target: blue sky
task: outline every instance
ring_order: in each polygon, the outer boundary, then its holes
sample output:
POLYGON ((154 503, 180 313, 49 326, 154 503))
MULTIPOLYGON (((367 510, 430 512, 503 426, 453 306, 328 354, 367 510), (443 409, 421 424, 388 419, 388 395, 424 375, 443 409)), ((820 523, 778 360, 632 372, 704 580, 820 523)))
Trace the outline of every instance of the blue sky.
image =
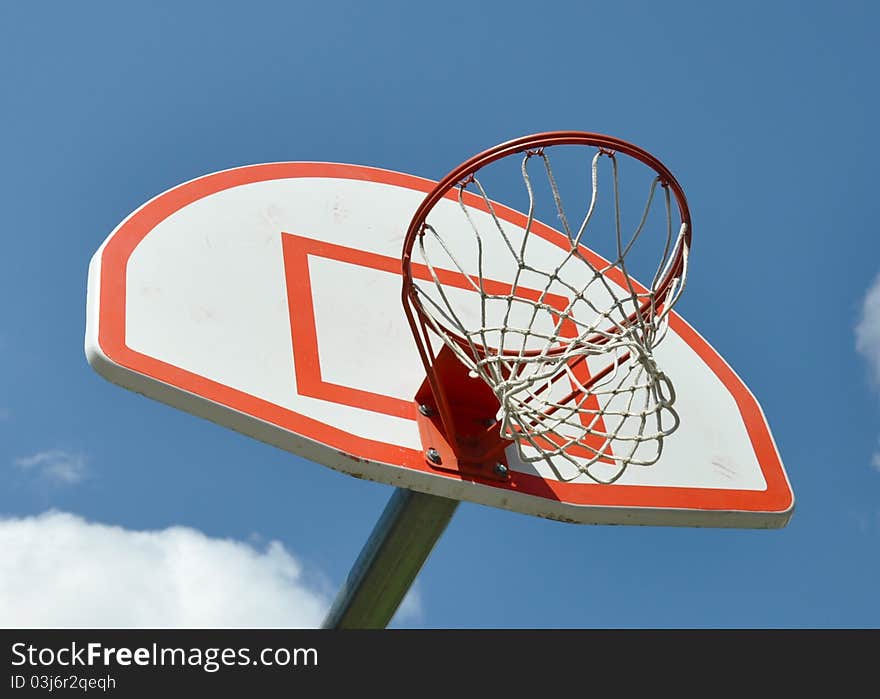
POLYGON ((0 625, 315 625, 391 494, 389 487, 350 478, 111 385, 93 373, 82 353, 88 259, 116 224, 147 199, 192 177, 239 165, 282 160, 345 161, 438 178, 470 155, 507 138, 555 128, 605 132, 636 142, 665 159, 687 191, 694 219, 693 267, 678 310, 719 350, 756 394, 770 422, 798 501, 789 527, 774 531, 571 526, 471 504, 462 504, 394 624, 433 627, 872 627, 880 625, 876 587, 880 566, 880 270, 874 166, 877 158, 876 7, 868 2, 579 3, 476 2, 469 5, 330 2, 6 3, 0 9, 3 252, 0 279, 0 541, 0 625))

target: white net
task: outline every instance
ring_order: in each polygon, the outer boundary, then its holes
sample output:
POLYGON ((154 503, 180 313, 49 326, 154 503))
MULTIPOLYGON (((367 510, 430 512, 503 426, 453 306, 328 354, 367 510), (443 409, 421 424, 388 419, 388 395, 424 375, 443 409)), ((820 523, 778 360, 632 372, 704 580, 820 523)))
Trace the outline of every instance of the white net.
POLYGON ((490 199, 477 172, 458 185, 458 224, 446 216, 428 216, 413 248, 427 272, 414 283, 415 300, 426 323, 469 369, 470 373, 488 383, 498 400, 501 437, 514 441, 524 462, 545 461, 561 481, 586 476, 599 483, 618 481, 629 465, 650 466, 660 458, 664 441, 679 425, 673 384, 658 365, 653 352, 667 331, 670 311, 683 290, 687 269, 687 225, 674 226, 669 187, 652 171, 642 215, 624 236, 617 155, 599 148, 591 160, 588 202, 579 201, 586 211, 576 227, 570 226, 549 157, 543 148, 525 152, 519 169, 529 202, 525 222, 514 226, 490 199), (663 250, 649 287, 636 283, 627 271, 627 258, 649 227, 658 228, 663 250), (603 233, 614 241, 608 262, 589 251, 600 216, 600 161, 610 159, 610 201, 606 201, 603 233), (535 162, 540 162, 540 186, 549 193, 562 234, 548 247, 546 229, 536 218, 535 162), (666 211, 652 214, 659 199, 666 211), (457 235, 445 235, 443 228, 457 229, 457 235))

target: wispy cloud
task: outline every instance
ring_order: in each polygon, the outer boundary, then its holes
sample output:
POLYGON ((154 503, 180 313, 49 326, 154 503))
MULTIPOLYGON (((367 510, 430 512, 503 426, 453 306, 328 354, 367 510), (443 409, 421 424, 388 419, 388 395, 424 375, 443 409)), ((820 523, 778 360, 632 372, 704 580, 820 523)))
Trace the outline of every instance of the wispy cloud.
POLYGON ((36 474, 43 480, 56 484, 74 484, 83 480, 87 476, 86 459, 84 455, 59 449, 52 449, 28 456, 15 459, 14 464, 19 468, 36 474))
POLYGON ((880 275, 868 290, 863 302, 860 318, 855 328, 856 346, 857 351, 865 357, 868 363, 870 374, 876 385, 880 386, 880 275))
MULTIPOLYGON (((867 292, 863 302, 860 317, 855 329, 856 349, 867 360, 870 376, 876 387, 880 388, 880 274, 867 292)), ((880 445, 871 456, 871 466, 880 472, 880 445)))
POLYGON ((421 596, 416 583, 410 589, 402 601, 392 620, 392 624, 396 626, 401 625, 408 625, 417 623, 423 620, 424 613, 421 596))
POLYGON ((52 511, 39 516, 0 521, 0 625, 7 628, 35 627, 204 628, 256 627, 318 627, 328 605, 328 595, 305 581, 309 578, 299 561, 277 541, 259 548, 240 541, 211 538, 192 528, 173 527, 157 531, 138 531, 89 522, 76 515, 52 511))

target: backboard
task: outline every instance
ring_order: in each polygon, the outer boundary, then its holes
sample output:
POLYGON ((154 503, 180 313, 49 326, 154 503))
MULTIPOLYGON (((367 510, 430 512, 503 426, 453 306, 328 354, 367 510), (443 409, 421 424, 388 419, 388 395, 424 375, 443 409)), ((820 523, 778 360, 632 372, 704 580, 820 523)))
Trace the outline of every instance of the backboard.
MULTIPOLYGON (((600 484, 584 476, 562 477, 541 463, 523 462, 512 448, 506 454, 510 477, 503 481, 434 469, 426 459, 417 423, 415 396, 426 377, 401 306, 401 245, 412 215, 435 182, 410 175, 361 166, 326 163, 282 162, 235 168, 189 181, 152 199, 125 219, 94 254, 89 271, 85 352, 92 367, 110 381, 350 475, 423 492, 565 521, 582 523, 773 528, 785 526, 793 509, 793 495, 766 420, 751 391, 713 348, 678 314, 671 312, 668 335, 655 354, 675 383, 681 426, 668 438, 661 461, 648 468, 631 467, 614 484, 600 484)), ((434 217, 454 216, 457 204, 450 200, 437 205, 434 217)), ((549 227, 540 244, 552 246, 555 232, 549 227)), ((500 216, 515 226, 515 215, 499 206, 500 216)))

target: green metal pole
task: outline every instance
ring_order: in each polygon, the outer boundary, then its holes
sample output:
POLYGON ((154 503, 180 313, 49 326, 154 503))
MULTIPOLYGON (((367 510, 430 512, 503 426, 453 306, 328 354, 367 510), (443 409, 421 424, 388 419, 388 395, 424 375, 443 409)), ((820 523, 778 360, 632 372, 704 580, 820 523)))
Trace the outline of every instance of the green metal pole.
POLYGON ((387 626, 458 506, 458 500, 420 493, 398 487, 391 497, 338 594, 323 623, 324 629, 379 629, 387 626))

